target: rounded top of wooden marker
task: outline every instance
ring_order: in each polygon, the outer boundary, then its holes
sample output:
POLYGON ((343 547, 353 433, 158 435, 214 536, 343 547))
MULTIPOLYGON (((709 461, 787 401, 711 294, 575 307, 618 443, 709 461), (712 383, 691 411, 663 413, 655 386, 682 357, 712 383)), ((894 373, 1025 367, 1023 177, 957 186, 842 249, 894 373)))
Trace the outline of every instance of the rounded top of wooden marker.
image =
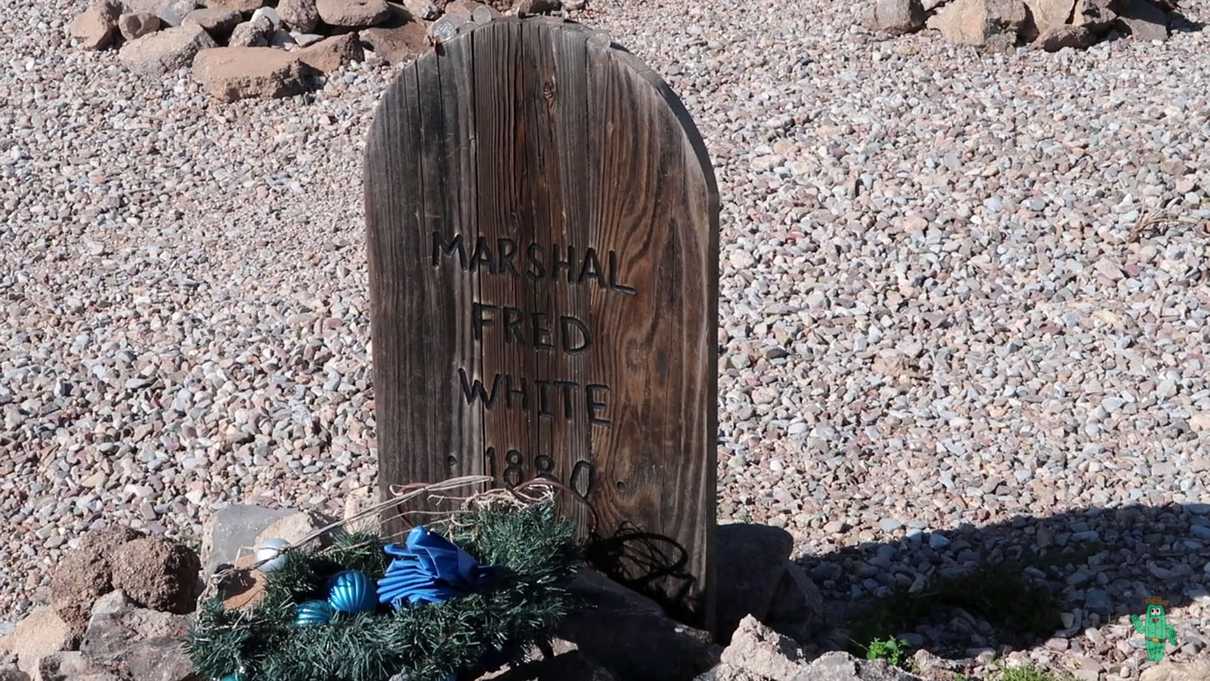
MULTIPOLYGON (((507 16, 484 22, 472 22, 461 25, 456 36, 437 43, 409 66, 421 69, 433 68, 431 64, 451 58, 469 60, 474 69, 475 43, 506 43, 511 39, 525 39, 527 34, 537 32, 550 42, 551 50, 562 51, 574 45, 586 50, 585 66, 589 68, 614 68, 623 69, 650 86, 650 94, 663 101, 668 111, 682 130, 697 159, 713 206, 717 211, 718 195, 716 179, 703 138, 680 98, 657 72, 607 34, 571 20, 542 16, 525 17, 507 16)), ((407 67, 392 84, 392 91, 400 87, 400 80, 409 77, 407 67)), ((375 116, 377 121, 385 101, 384 97, 375 116)))

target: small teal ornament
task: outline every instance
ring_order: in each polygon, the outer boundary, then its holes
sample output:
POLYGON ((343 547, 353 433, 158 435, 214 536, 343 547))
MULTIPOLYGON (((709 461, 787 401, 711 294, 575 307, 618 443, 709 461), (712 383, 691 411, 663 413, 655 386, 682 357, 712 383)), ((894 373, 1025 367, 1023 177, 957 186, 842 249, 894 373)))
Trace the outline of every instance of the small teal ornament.
POLYGON ((296 606, 295 624, 299 626, 306 626, 320 624, 327 624, 331 619, 334 613, 333 607, 327 601, 317 600, 302 602, 296 606))
POLYGON ((347 570, 332 577, 329 586, 328 602, 332 608, 341 613, 354 614, 375 609, 378 603, 375 586, 372 580, 363 572, 356 570, 347 570))

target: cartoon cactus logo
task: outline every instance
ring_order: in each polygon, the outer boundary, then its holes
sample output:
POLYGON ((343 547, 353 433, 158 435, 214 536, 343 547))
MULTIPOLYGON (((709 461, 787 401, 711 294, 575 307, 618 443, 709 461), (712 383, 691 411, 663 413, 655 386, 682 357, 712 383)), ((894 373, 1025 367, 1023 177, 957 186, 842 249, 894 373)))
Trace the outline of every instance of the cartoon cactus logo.
POLYGON ((1165 655, 1167 642, 1177 646, 1176 630, 1167 622, 1165 610, 1165 602, 1157 598, 1149 598, 1146 602, 1146 612, 1141 616, 1132 614, 1129 618, 1134 629, 1144 636, 1146 653, 1149 660, 1155 662, 1161 661, 1165 655))

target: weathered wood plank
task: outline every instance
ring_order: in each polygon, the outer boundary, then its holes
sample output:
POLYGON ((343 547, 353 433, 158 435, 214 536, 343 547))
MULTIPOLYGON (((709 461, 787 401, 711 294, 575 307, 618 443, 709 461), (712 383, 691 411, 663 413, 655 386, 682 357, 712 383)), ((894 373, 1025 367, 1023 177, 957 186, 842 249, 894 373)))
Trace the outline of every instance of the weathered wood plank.
POLYGON ((629 54, 580 26, 546 19, 506 19, 473 29, 405 69, 383 102, 369 140, 366 165, 367 219, 374 312, 375 382, 382 484, 426 481, 483 470, 505 486, 543 475, 570 487, 586 504, 567 496, 560 507, 595 543, 592 555, 617 577, 708 624, 710 616, 710 545, 714 522, 715 485, 718 205, 713 176, 700 138, 676 97, 658 77, 629 54))
MULTIPOLYGON (((428 370, 427 361, 449 367, 456 365, 453 351, 442 343, 443 332, 453 332, 453 314, 443 319, 429 316, 424 310, 434 310, 443 282, 435 278, 408 286, 400 286, 399 275, 415 267, 411 264, 427 243, 422 224, 425 190, 421 183, 420 120, 415 71, 410 67, 385 95, 370 133, 368 144, 378 152, 367 155, 364 172, 368 225, 392 225, 389 229, 368 229, 367 238, 375 383, 397 387, 377 393, 375 403, 379 442, 396 446, 400 443, 426 451, 452 450, 451 439, 460 435, 454 429, 437 427, 457 414, 456 406, 424 399, 426 391, 439 390, 446 381, 439 373, 428 370), (402 342, 408 326, 420 320, 434 332, 407 345, 402 342), (418 357, 427 357, 426 363, 417 362, 418 357)), ((380 481, 422 480, 441 475, 441 471, 431 469, 432 457, 380 456, 380 481)))
MULTIPOLYGON (((552 243, 567 244, 582 254, 591 244, 588 233, 586 157, 564 153, 552 154, 552 150, 583 149, 588 138, 585 76, 586 41, 584 32, 567 30, 552 33, 538 24, 530 24, 524 40, 524 69, 532 76, 523 95, 526 128, 534 133, 530 164, 535 169, 532 213, 537 234, 545 234, 552 243)), ((587 499, 590 472, 582 472, 592 465, 590 446, 590 425, 586 419, 548 418, 541 421, 535 456, 536 473, 569 483, 573 493, 587 499)), ((531 303, 534 309, 558 310, 580 319, 588 319, 588 298, 586 288, 560 278, 543 287, 532 286, 531 303)), ((538 373, 546 381, 569 378, 583 385, 591 384, 586 353, 551 352, 540 355, 538 373)), ((561 500, 560 510, 582 527, 589 528, 591 521, 587 506, 569 495, 561 500)))
MULTIPOLYGON (((592 129, 630 132, 626 141, 600 137, 590 148, 592 214, 591 241, 616 245, 620 261, 631 266, 623 279, 640 283, 631 300, 622 301, 599 290, 592 293, 592 319, 615 334, 607 350, 593 354, 593 375, 628 377, 616 384, 614 427, 594 432, 593 454, 606 465, 600 475, 614 484, 603 487, 599 494, 603 526, 620 527, 633 517, 656 518, 668 537, 696 536, 693 546, 708 546, 697 518, 714 516, 714 467, 667 466, 667 452, 692 451, 713 447, 713 432, 705 421, 715 410, 701 405, 714 403, 714 383, 701 377, 712 370, 714 313, 702 290, 717 252, 716 231, 700 229, 710 222, 710 193, 687 194, 686 178, 696 175, 699 187, 705 183, 701 172, 695 173, 684 139, 668 140, 667 135, 679 123, 664 99, 650 96, 651 87, 644 73, 618 64, 629 57, 613 50, 594 52, 593 57, 608 64, 591 70, 592 129), (636 314, 636 310, 659 310, 657 314, 636 314), (630 433, 644 433, 636 440, 630 433)), ((643 585, 661 591, 668 602, 692 602, 696 578, 709 562, 689 554, 684 570, 677 569, 683 547, 654 540, 625 557, 626 570, 642 574, 640 563, 668 563, 670 571, 654 584, 643 585)))
POLYGON ((526 330, 520 312, 529 309, 526 280, 509 274, 496 257, 502 244, 513 244, 514 256, 517 244, 531 243, 535 240, 534 224, 527 198, 531 191, 526 154, 529 145, 515 100, 518 92, 524 90, 527 73, 519 66, 522 25, 513 21, 495 31, 475 31, 469 37, 477 53, 488 57, 476 61, 473 85, 475 93, 474 122, 482 156, 476 170, 481 244, 474 250, 493 254, 471 265, 480 285, 480 309, 471 316, 483 358, 482 380, 493 393, 493 406, 484 410, 487 473, 512 486, 529 479, 525 460, 533 448, 535 418, 527 407, 532 400, 529 383, 533 380, 535 356, 517 337, 526 330))

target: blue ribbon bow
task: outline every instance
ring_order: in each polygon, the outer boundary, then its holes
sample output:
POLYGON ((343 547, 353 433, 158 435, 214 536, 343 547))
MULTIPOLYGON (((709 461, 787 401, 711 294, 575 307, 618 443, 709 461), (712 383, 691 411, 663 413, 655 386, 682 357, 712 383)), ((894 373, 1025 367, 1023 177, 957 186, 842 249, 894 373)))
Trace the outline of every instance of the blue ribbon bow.
POLYGON ((417 526, 409 533, 404 546, 389 544, 384 549, 388 555, 394 556, 383 577, 378 581, 377 594, 379 603, 389 603, 397 609, 408 603, 440 603, 455 596, 483 589, 493 578, 494 568, 479 565, 474 558, 449 541, 421 526, 417 526))

